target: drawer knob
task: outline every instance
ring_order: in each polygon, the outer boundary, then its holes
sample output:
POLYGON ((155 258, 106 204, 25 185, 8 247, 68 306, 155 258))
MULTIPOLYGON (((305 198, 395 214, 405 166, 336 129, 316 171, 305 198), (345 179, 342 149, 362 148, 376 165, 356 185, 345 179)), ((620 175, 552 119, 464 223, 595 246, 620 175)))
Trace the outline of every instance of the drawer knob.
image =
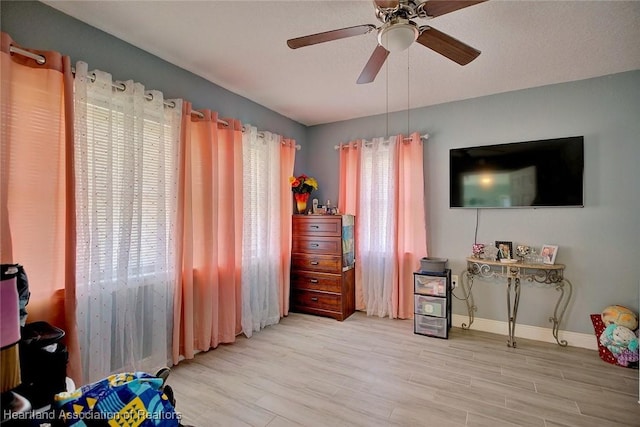
POLYGON ((318 298, 316 297, 311 297, 311 301, 317 302, 318 300, 318 298))
POLYGON ((315 248, 319 247, 319 244, 317 243, 312 243, 311 242, 310 247, 314 247, 315 248))
POLYGON ((318 281, 317 279, 310 279, 310 282, 315 284, 319 282, 318 281))
POLYGON ((317 261, 311 261, 310 264, 313 265, 317 265, 320 263, 317 261))
POLYGON ((317 225, 310 225, 310 228, 314 229, 318 229, 320 227, 317 225))

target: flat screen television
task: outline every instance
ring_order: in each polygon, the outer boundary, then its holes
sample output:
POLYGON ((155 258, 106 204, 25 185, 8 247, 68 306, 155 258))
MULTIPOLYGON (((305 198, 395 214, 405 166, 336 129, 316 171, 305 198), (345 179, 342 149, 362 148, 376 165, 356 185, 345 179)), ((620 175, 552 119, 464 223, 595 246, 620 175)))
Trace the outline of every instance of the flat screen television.
POLYGON ((583 207, 584 151, 584 136, 562 138, 452 149, 450 151, 450 208, 512 208, 535 207, 583 207))

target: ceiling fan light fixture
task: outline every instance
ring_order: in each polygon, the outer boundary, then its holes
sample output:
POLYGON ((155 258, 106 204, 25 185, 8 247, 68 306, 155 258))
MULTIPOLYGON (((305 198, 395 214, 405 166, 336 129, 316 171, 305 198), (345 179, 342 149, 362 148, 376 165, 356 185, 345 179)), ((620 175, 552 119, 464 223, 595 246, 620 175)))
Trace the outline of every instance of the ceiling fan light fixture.
POLYGON ((416 25, 406 20, 395 20, 381 28, 378 34, 378 43, 390 52, 398 52, 406 50, 417 38, 419 34, 416 25))

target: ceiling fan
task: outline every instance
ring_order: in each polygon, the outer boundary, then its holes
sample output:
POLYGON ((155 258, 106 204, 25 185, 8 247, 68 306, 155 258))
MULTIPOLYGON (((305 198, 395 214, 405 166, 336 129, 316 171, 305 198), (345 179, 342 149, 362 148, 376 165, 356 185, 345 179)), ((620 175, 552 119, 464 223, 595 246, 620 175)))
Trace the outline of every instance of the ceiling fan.
POLYGON ((370 24, 359 25, 300 37, 287 40, 287 45, 293 49, 369 33, 377 29, 378 44, 359 77, 356 83, 361 84, 373 82, 390 52, 406 50, 414 41, 436 52, 461 65, 465 65, 472 61, 480 54, 478 50, 446 34, 426 25, 419 26, 411 19, 420 18, 429 19, 462 9, 488 0, 429 0, 425 1, 405 0, 386 1, 374 0, 376 17, 383 23, 380 27, 370 24))

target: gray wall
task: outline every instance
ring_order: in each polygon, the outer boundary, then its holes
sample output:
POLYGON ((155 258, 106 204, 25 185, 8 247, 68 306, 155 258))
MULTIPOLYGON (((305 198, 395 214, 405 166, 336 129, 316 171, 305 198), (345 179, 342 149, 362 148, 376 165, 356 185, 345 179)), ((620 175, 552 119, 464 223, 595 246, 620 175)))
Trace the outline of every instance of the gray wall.
MULTIPOLYGON (((574 294, 562 329, 591 334, 588 315, 614 303, 626 305, 637 311, 640 270, 640 189, 640 172, 637 164, 640 159, 640 71, 491 96, 391 114, 388 119, 389 134, 406 132, 408 122, 411 130, 431 134, 424 151, 425 181, 429 255, 449 258, 454 273, 462 272, 474 238, 476 210, 448 209, 448 153, 450 148, 578 135, 585 135, 585 208, 479 210, 478 241, 508 240, 538 246, 546 243, 560 245, 557 262, 567 264, 566 276, 574 283, 574 294)), ((296 173, 306 173, 317 178, 321 187, 315 197, 336 201, 338 190, 338 154, 333 147, 341 141, 382 136, 387 133, 387 117, 376 116, 307 128, 293 121, 40 3, 3 1, 0 5, 2 30, 9 33, 17 43, 27 47, 56 50, 71 56, 73 61, 84 60, 91 67, 111 72, 116 79, 133 79, 144 83, 147 88, 162 90, 167 97, 179 97, 192 101, 195 108, 208 108, 296 140, 304 147, 297 155, 296 173)), ((525 286, 518 320, 520 324, 548 327, 547 319, 556 296, 556 291, 525 286)), ((474 289, 479 317, 505 321, 504 287, 479 281, 474 289)), ((454 299, 454 313, 465 314, 464 305, 454 299)))
POLYGON ((100 30, 90 26, 39 2, 9 1, 1 1, 1 29, 10 35, 18 45, 43 50, 54 50, 71 57, 73 63, 81 60, 89 64, 89 69, 99 69, 111 73, 116 80, 133 80, 143 83, 147 89, 154 89, 162 91, 165 98, 181 98, 191 102, 196 109, 207 108, 217 112, 223 117, 232 117, 253 125, 259 129, 276 133, 303 143, 306 132, 306 127, 256 103, 233 93, 187 71, 133 46, 100 30))
MULTIPOLYGON (((585 135, 585 208, 509 209, 479 209, 478 242, 505 240, 539 247, 546 243, 560 246, 556 262, 566 264, 566 277, 574 284, 574 293, 561 329, 592 334, 589 313, 599 313, 608 304, 623 304, 637 311, 640 268, 640 71, 634 71, 610 76, 507 93, 412 110, 410 118, 411 130, 430 134, 424 153, 427 224, 429 255, 448 258, 453 272, 459 274, 465 269, 465 259, 472 251, 477 210, 449 209, 449 149, 459 147, 526 141, 566 136, 585 135)), ((336 200, 338 192, 336 166, 339 157, 333 146, 341 141, 385 135, 386 119, 384 115, 310 127, 308 133, 309 149, 304 152, 304 169, 319 180, 322 187, 318 194, 321 200, 336 200)), ((549 328, 548 319, 558 294, 554 290, 528 286, 523 287, 517 323, 549 328)), ((506 320, 505 288, 490 282, 475 282, 474 294, 478 308, 477 317, 502 321, 506 320)), ((406 132, 407 112, 390 115, 390 133, 406 132)), ((465 305, 454 299, 454 313, 466 314, 465 305)))

